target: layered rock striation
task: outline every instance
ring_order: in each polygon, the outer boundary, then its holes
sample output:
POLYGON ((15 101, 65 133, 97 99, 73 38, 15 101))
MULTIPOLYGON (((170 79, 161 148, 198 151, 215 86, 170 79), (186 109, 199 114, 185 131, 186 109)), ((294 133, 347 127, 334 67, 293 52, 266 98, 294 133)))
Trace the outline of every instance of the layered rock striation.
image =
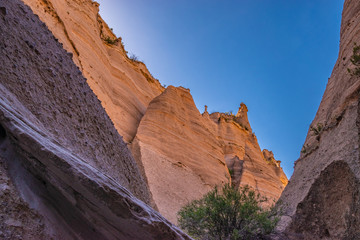
POLYGON ((39 17, 72 55, 74 61, 82 72, 91 88, 97 96, 120 134, 128 145, 150 190, 150 203, 172 222, 176 222, 176 212, 189 201, 199 198, 214 186, 229 182, 236 186, 247 184, 271 199, 277 199, 288 181, 279 164, 275 165, 263 155, 247 118, 247 108, 243 103, 235 117, 220 113, 208 114, 207 112, 201 115, 195 105, 189 90, 181 87, 169 87, 165 90, 151 75, 144 64, 128 57, 120 38, 116 37, 98 14, 99 5, 91 0, 60 1, 56 0, 23 0, 39 17))
POLYGON ((43 23, 19 0, 0 1, 0 184, 1 216, 0 231, 0 239, 189 239, 183 233, 147 205, 151 199, 149 190, 130 152, 97 98, 91 90, 81 72, 72 61, 70 54, 66 52, 43 23))
POLYGON ((237 187, 241 185, 249 185, 262 194, 272 199, 276 200, 287 183, 287 179, 279 165, 275 165, 266 160, 261 151, 256 138, 252 132, 247 117, 247 110, 246 105, 242 104, 237 115, 229 115, 221 113, 209 114, 206 110, 202 115, 197 109, 189 90, 184 88, 169 86, 162 94, 150 102, 149 106, 139 126, 136 137, 131 145, 133 154, 139 164, 142 164, 154 201, 160 212, 172 222, 176 222, 176 214, 180 207, 193 200, 201 198, 205 193, 215 186, 230 182, 237 187))
POLYGON ((146 110, 147 106, 151 100, 162 92, 164 88, 160 85, 159 81, 153 78, 143 63, 134 59, 129 58, 122 42, 121 38, 117 38, 111 30, 99 15, 99 4, 91 0, 75 0, 69 1, 47 0, 23 0, 43 22, 45 22, 48 28, 63 45, 64 49, 71 53, 73 60, 82 72, 88 83, 96 95, 101 101, 103 106, 113 122, 120 135, 124 137, 125 142, 131 141, 135 136, 138 125, 146 110))
MULTIPOLYGON (((226 165, 230 172, 232 184, 236 186, 243 185, 249 185, 255 189, 264 196, 268 197, 271 200, 277 200, 288 181, 280 165, 281 161, 276 161, 272 153, 264 148, 263 153, 260 148, 255 135, 252 131, 247 116, 248 109, 245 104, 241 103, 238 111, 236 115, 220 113, 213 113, 208 116, 212 122, 211 124, 208 120, 208 124, 213 126, 213 128, 217 134, 217 138, 221 144, 223 152, 223 157, 226 161, 226 165), (269 153, 271 157, 269 158, 269 153)), ((206 112, 203 115, 206 119, 208 114, 206 112)))
POLYGON ((279 226, 279 230, 285 233, 287 239, 356 239, 360 238, 359 191, 360 166, 359 135, 360 118, 359 111, 360 84, 359 75, 354 72, 355 67, 351 60, 354 53, 354 47, 360 44, 360 2, 355 0, 345 0, 342 18, 339 56, 328 83, 317 113, 309 129, 300 157, 296 162, 293 176, 281 197, 285 213, 279 226))

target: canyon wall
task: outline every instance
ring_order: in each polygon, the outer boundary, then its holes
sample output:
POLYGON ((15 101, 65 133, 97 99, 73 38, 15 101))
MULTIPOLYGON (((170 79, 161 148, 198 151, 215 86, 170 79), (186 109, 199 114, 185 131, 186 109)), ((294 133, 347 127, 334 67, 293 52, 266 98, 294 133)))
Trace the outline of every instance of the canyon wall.
POLYGON ((99 4, 90 0, 24 0, 48 27, 53 34, 63 45, 64 49, 73 54, 73 60, 82 72, 91 88, 101 101, 104 108, 114 123, 115 127, 127 143, 134 138, 139 123, 146 110, 147 106, 152 99, 160 94, 164 88, 160 85, 159 81, 153 78, 143 63, 132 59, 128 58, 121 39, 116 37, 99 15, 99 4))
POLYGON ((234 186, 249 185, 263 195, 268 197, 270 201, 277 200, 287 183, 287 179, 279 164, 267 150, 267 159, 263 156, 255 136, 251 131, 250 125, 247 119, 247 108, 243 103, 237 115, 229 115, 221 113, 210 114, 206 111, 201 115, 196 107, 189 90, 184 88, 169 86, 162 94, 151 101, 147 110, 139 126, 136 137, 131 145, 135 159, 142 164, 155 203, 163 215, 172 222, 176 222, 176 214, 181 207, 190 201, 201 198, 204 194, 217 185, 231 182, 234 186))
POLYGON ((309 129, 300 157, 295 164, 294 173, 280 199, 283 203, 284 213, 278 230, 285 233, 287 239, 359 239, 360 230, 359 203, 360 198, 359 191, 360 166, 359 135, 360 118, 359 111, 360 84, 359 75, 355 72, 356 67, 351 61, 356 45, 360 45, 360 2, 356 0, 345 0, 342 16, 339 56, 328 83, 317 113, 309 129))
POLYGON ((189 90, 181 87, 169 87, 165 90, 157 80, 152 77, 144 64, 128 57, 121 39, 116 37, 98 14, 99 5, 91 0, 23 0, 34 11, 72 55, 74 61, 87 79, 88 83, 101 102, 118 131, 128 145, 150 190, 152 206, 156 208, 168 219, 173 222, 177 221, 176 214, 180 207, 192 200, 199 198, 216 185, 231 182, 236 186, 248 184, 271 200, 277 200, 288 180, 272 153, 265 151, 263 155, 247 118, 247 108, 243 104, 236 117, 220 113, 209 114, 205 112, 202 116, 196 107, 189 90))
POLYGON ((48 29, 31 10, 19 0, 0 1, 0 188, 0 239, 190 239, 149 206, 151 199, 149 190, 130 152, 97 98, 90 88, 81 72, 72 61, 71 54, 66 52, 48 29))

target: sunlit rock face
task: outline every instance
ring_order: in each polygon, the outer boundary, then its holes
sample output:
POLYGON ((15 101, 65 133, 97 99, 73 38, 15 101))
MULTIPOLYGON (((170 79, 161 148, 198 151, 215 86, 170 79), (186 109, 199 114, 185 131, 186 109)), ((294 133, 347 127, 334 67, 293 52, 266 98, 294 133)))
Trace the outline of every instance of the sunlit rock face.
POLYGON ((108 26, 102 19, 99 14, 99 4, 90 0, 73 0, 69 1, 61 0, 23 0, 46 25, 67 51, 73 54, 73 59, 76 65, 79 67, 91 88, 101 101, 103 106, 113 122, 120 135, 124 137, 125 142, 131 141, 135 136, 138 124, 146 110, 148 103, 162 92, 163 88, 158 81, 152 77, 143 63, 129 59, 122 43, 121 39, 117 39, 108 26))
POLYGON ((257 142, 255 135, 250 130, 250 125, 246 117, 247 108, 243 103, 238 111, 242 114, 233 115, 218 113, 209 114, 205 112, 201 115, 195 105, 189 90, 179 87, 169 86, 162 94, 151 102, 140 124, 132 146, 134 157, 142 164, 153 198, 161 213, 171 221, 176 222, 176 212, 185 204, 192 200, 201 198, 205 193, 215 186, 230 182, 237 187, 248 184, 265 196, 271 199, 278 199, 287 182, 287 178, 280 167, 268 162, 264 157, 257 142))
POLYGON ((0 1, 0 188, 0 239, 187 239, 189 238, 146 204, 151 202, 150 192, 130 152, 97 98, 88 85, 81 72, 73 62, 71 57, 42 22, 19 0, 0 1))
POLYGON ((221 146, 219 142, 216 138, 215 132, 207 128, 205 120, 201 115, 195 105, 189 90, 182 88, 177 88, 170 86, 165 91, 165 92, 151 102, 141 122, 136 136, 132 145, 132 151, 137 161, 142 163, 147 180, 155 202, 158 207, 160 212, 171 221, 176 221, 176 214, 180 207, 192 200, 200 198, 215 185, 218 185, 229 181, 229 175, 225 163, 221 146))
POLYGON ((359 109, 359 100, 360 82, 359 77, 351 73, 355 66, 350 61, 355 43, 360 44, 360 2, 355 0, 345 0, 342 18, 340 48, 338 59, 333 70, 317 113, 311 125, 299 159, 296 161, 294 173, 281 197, 285 214, 279 226, 279 231, 284 231, 289 239, 359 239, 359 233, 359 180, 360 176, 359 127, 360 120, 359 109))
POLYGON ((189 90, 182 88, 169 87, 165 90, 151 75, 144 64, 128 58, 120 39, 116 41, 116 37, 98 14, 99 5, 91 0, 62 1, 58 0, 23 0, 39 17, 72 55, 73 60, 82 72, 91 88, 99 99, 120 134, 128 145, 150 190, 150 204, 172 222, 176 222, 176 214, 180 207, 192 200, 198 199, 214 186, 230 182, 235 186, 248 184, 259 192, 272 199, 277 199, 287 183, 287 179, 281 168, 265 158, 260 149, 247 117, 247 106, 241 103, 238 113, 232 116, 221 113, 210 114, 206 112, 201 115, 195 105, 189 90))

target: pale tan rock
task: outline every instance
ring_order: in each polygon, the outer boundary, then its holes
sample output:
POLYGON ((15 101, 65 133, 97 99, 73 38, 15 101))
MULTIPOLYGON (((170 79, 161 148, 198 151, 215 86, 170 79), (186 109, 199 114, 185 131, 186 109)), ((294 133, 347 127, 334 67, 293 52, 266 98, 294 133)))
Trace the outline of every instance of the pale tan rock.
POLYGON ((354 65, 350 61, 353 51, 354 43, 360 44, 360 2, 356 0, 345 0, 342 18, 339 55, 328 83, 317 113, 309 129, 300 157, 295 164, 294 173, 280 199, 283 203, 285 216, 280 224, 282 232, 292 239, 358 239, 360 230, 359 203, 360 154, 359 149, 359 102, 360 78, 349 73, 347 69, 353 69, 354 65), (317 132, 311 128, 318 128, 317 132))
POLYGON ((64 1, 60 0, 23 0, 46 24, 67 51, 73 53, 73 59, 87 79, 91 88, 101 101, 119 133, 129 145, 141 171, 147 182, 154 198, 148 201, 171 221, 176 222, 176 214, 180 207, 192 200, 199 198, 214 186, 231 181, 236 186, 248 184, 259 192, 272 199, 277 199, 288 180, 279 166, 274 166, 265 160, 248 121, 246 105, 242 103, 236 116, 230 117, 221 113, 208 114, 207 109, 202 117, 187 89, 170 87, 162 94, 164 90, 158 81, 154 79, 142 63, 131 61, 127 56, 120 39, 113 43, 116 37, 98 14, 98 4, 89 0, 64 1), (230 174, 226 164, 234 175, 230 180, 230 174))
POLYGON ((251 128, 247 118, 247 109, 246 105, 242 103, 237 114, 235 116, 221 113, 214 113, 210 115, 210 117, 217 127, 217 137, 222 145, 224 157, 227 161, 228 167, 234 175, 232 178, 234 185, 248 185, 252 187, 264 196, 269 198, 271 200, 277 200, 287 183, 287 178, 279 164, 278 165, 270 163, 263 155, 259 146, 255 135, 251 132, 251 128))
POLYGON ((192 200, 199 198, 217 184, 228 182, 228 174, 226 169, 220 144, 216 139, 215 134, 207 129, 202 117, 196 107, 190 94, 189 90, 182 88, 176 88, 170 85, 162 94, 151 102, 139 126, 138 131, 132 146, 132 152, 137 151, 141 153, 135 157, 142 162, 147 180, 155 202, 162 214, 171 221, 176 222, 176 214, 180 207, 192 200))
POLYGON ((153 78, 143 63, 130 60, 127 56, 120 38, 118 40, 98 13, 99 11, 99 4, 90 0, 74 0, 70 1, 58 0, 23 0, 43 22, 45 22, 49 29, 62 44, 67 51, 73 54, 73 59, 82 72, 91 88, 101 101, 104 108, 114 123, 115 127, 126 142, 132 141, 136 133, 137 127, 146 109, 149 102, 163 91, 163 88, 157 80, 153 78), (110 44, 105 40, 108 38, 116 43, 110 44))
POLYGON ((76 66, 69 55, 42 22, 19 0, 0 1, 0 188, 0 239, 82 239, 86 240, 115 239, 191 239, 145 203, 150 203, 149 190, 130 152, 97 98, 76 66))
POLYGON ((176 213, 184 205, 190 201, 200 198, 215 185, 219 185, 233 181, 233 185, 249 185, 265 196, 277 200, 287 182, 287 178, 280 167, 268 163, 264 158, 254 135, 247 129, 251 129, 245 111, 246 107, 243 103, 241 109, 243 115, 231 116, 220 113, 209 114, 206 110, 202 116, 195 105, 189 90, 170 86, 162 94, 151 102, 139 126, 138 131, 132 146, 132 151, 137 153, 135 157, 142 165, 154 200, 160 212, 171 221, 176 222, 176 213), (241 127, 240 123, 248 127, 241 127), (283 178, 284 183, 279 179, 283 178))

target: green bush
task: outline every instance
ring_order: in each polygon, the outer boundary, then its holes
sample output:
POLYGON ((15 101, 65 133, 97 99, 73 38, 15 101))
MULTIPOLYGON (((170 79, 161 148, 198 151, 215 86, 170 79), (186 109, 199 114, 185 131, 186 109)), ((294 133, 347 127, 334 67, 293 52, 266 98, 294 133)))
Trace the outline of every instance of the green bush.
POLYGON ((360 76, 360 46, 359 46, 355 43, 354 42, 353 54, 350 59, 351 63, 356 66, 355 68, 351 70, 352 69, 347 69, 349 73, 350 73, 354 76, 360 76))
POLYGON ((301 151, 301 153, 305 154, 307 151, 306 147, 305 146, 304 144, 301 151))
POLYGON ((274 229, 279 219, 276 215, 274 207, 267 209, 262 208, 260 205, 268 200, 256 193, 247 186, 237 189, 227 184, 222 187, 221 191, 216 187, 199 200, 196 200, 183 207, 178 213, 179 226, 191 236, 197 239, 229 239, 233 240, 240 239, 266 239, 266 235, 270 234, 274 229))
POLYGON ((353 54, 350 59, 351 62, 356 66, 360 66, 360 46, 359 46, 355 43, 354 42, 353 54))
POLYGON ((322 123, 319 123, 315 126, 317 127, 310 126, 310 130, 314 136, 316 136, 320 135, 323 130, 324 127, 322 123))
POLYGON ((112 45, 116 44, 118 40, 117 39, 113 39, 108 36, 104 39, 105 42, 111 45, 112 45))

